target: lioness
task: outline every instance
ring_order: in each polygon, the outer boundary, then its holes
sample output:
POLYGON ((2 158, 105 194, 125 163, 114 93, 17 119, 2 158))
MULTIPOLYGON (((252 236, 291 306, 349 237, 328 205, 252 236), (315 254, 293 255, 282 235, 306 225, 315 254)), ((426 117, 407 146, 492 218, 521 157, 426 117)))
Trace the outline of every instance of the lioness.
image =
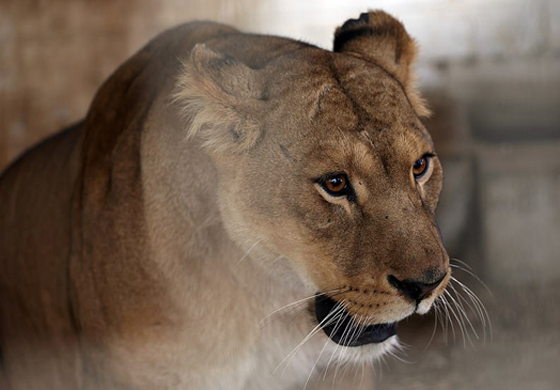
POLYGON ((400 23, 384 12, 374 11, 349 20, 336 30, 333 52, 290 39, 241 33, 231 27, 207 22, 188 23, 160 35, 118 69, 99 90, 85 119, 24 154, 0 178, 0 382, 8 389, 285 389, 304 385, 307 379, 342 361, 370 362, 397 346, 396 323, 414 313, 426 313, 445 288, 450 276, 449 261, 433 216, 442 184, 442 169, 429 135, 419 119, 428 112, 414 86, 411 68, 416 47, 400 23))

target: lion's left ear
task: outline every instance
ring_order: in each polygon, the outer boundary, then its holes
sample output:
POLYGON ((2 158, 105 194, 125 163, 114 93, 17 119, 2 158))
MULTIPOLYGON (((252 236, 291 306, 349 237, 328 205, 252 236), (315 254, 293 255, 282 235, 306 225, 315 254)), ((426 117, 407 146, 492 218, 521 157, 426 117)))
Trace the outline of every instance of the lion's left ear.
POLYGON ((371 11, 360 15, 359 19, 349 19, 340 27, 336 28, 333 51, 353 54, 377 64, 397 79, 403 86, 413 107, 419 116, 429 116, 430 113, 416 88, 413 67, 417 50, 414 40, 410 37, 401 23, 390 15, 382 11, 371 11))
POLYGON ((202 44, 197 44, 192 50, 189 58, 184 64, 183 70, 176 85, 175 100, 181 105, 184 116, 189 127, 187 137, 199 136, 203 138, 205 146, 217 151, 226 150, 231 150, 240 152, 248 149, 256 143, 261 134, 261 128, 257 116, 263 102, 264 88, 257 71, 250 68, 232 57, 216 52, 202 44))

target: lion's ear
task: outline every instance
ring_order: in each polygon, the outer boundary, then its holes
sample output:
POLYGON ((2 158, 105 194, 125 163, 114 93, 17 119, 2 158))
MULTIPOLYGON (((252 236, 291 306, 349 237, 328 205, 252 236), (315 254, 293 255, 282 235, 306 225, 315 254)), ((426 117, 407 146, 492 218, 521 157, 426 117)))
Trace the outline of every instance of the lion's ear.
POLYGON ((377 64, 397 79, 403 86, 417 114, 421 116, 428 116, 430 112, 426 107, 416 88, 413 67, 417 50, 414 40, 409 36, 401 23, 390 15, 382 11, 370 11, 360 15, 359 19, 349 19, 342 26, 337 28, 335 32, 333 51, 353 54, 377 64))
POLYGON ((197 44, 192 50, 188 59, 184 64, 183 70, 176 85, 175 99, 181 106, 188 128, 188 137, 203 136, 205 146, 209 147, 215 150, 234 150, 241 151, 246 150, 255 144, 261 135, 261 128, 257 116, 263 102, 263 88, 261 80, 257 71, 250 68, 232 57, 216 52, 202 44, 197 44))

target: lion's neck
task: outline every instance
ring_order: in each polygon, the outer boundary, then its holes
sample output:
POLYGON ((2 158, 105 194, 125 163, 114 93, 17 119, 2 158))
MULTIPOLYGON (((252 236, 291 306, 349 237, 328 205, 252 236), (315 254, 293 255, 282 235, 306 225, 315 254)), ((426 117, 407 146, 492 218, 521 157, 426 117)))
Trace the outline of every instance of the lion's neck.
POLYGON ((294 297, 301 297, 302 291, 298 291, 297 283, 289 287, 253 263, 249 256, 230 239, 222 224, 217 201, 217 173, 212 161, 195 141, 186 141, 180 122, 168 109, 154 110, 142 136, 142 170, 146 220, 152 258, 156 266, 168 276, 172 286, 176 281, 179 292, 188 288, 190 282, 195 285, 201 281, 189 279, 194 275, 205 278, 206 292, 215 283, 220 285, 215 287, 222 291, 227 287, 231 290, 222 292, 230 295, 232 290, 245 294, 252 300, 259 298, 265 311, 269 309, 267 303, 289 300, 292 292, 294 297), (150 127, 149 123, 158 123, 158 127, 150 127))

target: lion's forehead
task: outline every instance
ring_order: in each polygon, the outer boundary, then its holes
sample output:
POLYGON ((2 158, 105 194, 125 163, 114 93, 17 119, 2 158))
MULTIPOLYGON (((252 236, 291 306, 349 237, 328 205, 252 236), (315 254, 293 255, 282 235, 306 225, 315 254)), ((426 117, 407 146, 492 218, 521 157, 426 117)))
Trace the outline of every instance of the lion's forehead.
POLYGON ((431 145, 431 139, 411 105, 401 84, 387 72, 378 66, 359 59, 323 56, 313 61, 306 62, 302 69, 285 73, 283 77, 287 77, 290 81, 282 84, 282 103, 273 121, 280 131, 278 135, 283 146, 292 149, 291 157, 297 159, 299 163, 313 168, 313 174, 325 173, 318 171, 350 169, 355 172, 375 172, 380 165, 409 164, 411 156, 426 152, 426 145, 431 145), (292 139, 283 139, 283 134, 289 134, 292 139))
POLYGON ((398 127, 407 127, 422 128, 421 123, 410 103, 403 87, 391 74, 375 64, 347 56, 335 55, 331 54, 313 58, 313 61, 302 61, 302 68, 298 71, 286 69, 278 69, 282 75, 272 77, 277 81, 286 78, 285 82, 274 84, 280 88, 278 95, 284 103, 280 107, 282 111, 290 111, 291 115, 297 115, 301 118, 321 127, 363 131, 383 130, 398 127))

